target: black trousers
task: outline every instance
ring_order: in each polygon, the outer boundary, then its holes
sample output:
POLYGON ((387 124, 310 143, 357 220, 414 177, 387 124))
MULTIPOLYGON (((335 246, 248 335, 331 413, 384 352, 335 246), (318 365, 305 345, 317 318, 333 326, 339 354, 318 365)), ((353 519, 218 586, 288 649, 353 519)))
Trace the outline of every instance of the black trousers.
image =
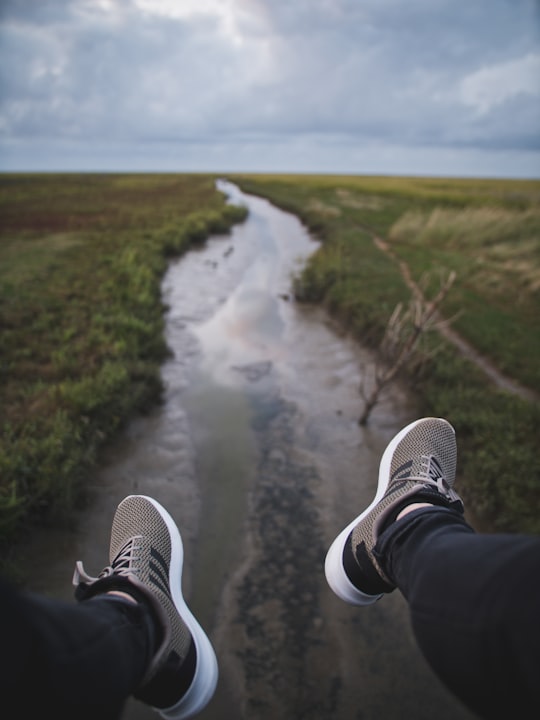
POLYGON ((408 601, 413 630, 419 646, 428 662, 444 684, 473 711, 482 718, 540 718, 540 537, 509 534, 477 534, 458 512, 445 508, 433 507, 416 510, 388 527, 381 535, 375 549, 378 560, 408 601))
MULTIPOLYGON (((415 511, 390 526, 381 536, 376 548, 380 562, 409 602, 412 625, 419 645, 431 667, 451 691, 482 718, 540 718, 540 537, 476 534, 455 511, 436 507, 415 511)), ((0 694, 6 707, 12 706, 13 717, 35 719, 50 710, 58 720, 66 718, 109 720, 120 716, 124 703, 139 685, 153 651, 155 630, 148 608, 104 595, 77 604, 33 595, 22 595, 0 582, 1 663, 0 672, 0 694)))
POLYGON ((116 597, 103 595, 78 603, 62 601, 41 596, 21 594, 2 582, 0 590, 0 604, 2 659, 0 671, 0 696, 6 709, 11 708, 11 717, 24 719, 50 716, 63 720, 97 719, 112 720, 120 717, 126 700, 139 686, 152 655, 155 631, 149 610, 143 604, 134 604, 116 597))

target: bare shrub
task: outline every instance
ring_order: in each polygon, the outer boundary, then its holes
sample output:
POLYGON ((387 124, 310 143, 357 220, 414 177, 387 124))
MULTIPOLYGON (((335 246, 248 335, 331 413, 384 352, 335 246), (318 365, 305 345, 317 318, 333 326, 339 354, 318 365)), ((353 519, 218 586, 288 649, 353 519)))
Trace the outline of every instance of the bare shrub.
POLYGON ((372 389, 367 393, 364 381, 360 387, 360 392, 364 400, 364 409, 358 421, 359 425, 365 425, 383 390, 411 360, 421 338, 425 333, 439 326, 441 322, 448 323, 448 320, 440 321, 438 310, 457 277, 454 271, 447 276, 440 279, 440 289, 432 300, 427 300, 422 292, 414 292, 406 307, 402 302, 396 306, 389 320, 379 349, 378 360, 373 369, 374 380, 372 389))

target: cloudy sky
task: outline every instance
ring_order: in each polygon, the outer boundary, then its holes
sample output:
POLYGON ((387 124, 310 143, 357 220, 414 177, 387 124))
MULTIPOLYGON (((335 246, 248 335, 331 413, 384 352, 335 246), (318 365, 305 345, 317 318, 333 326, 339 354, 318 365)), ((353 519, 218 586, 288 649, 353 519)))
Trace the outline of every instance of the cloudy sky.
POLYGON ((0 0, 0 170, 261 171, 540 177, 540 0, 0 0))

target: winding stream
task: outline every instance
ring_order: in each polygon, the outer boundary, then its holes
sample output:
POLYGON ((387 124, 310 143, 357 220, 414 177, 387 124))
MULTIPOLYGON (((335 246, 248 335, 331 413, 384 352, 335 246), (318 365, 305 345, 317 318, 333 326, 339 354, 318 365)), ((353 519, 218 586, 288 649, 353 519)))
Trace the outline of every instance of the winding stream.
MULTIPOLYGON (((369 609, 346 606, 328 589, 323 572, 324 555, 335 534, 373 498, 381 453, 395 432, 412 419, 405 391, 391 387, 364 429, 358 427, 360 374, 370 356, 341 333, 321 309, 296 305, 291 296, 291 278, 318 247, 295 217, 279 210, 265 200, 246 195, 228 183, 219 184, 231 201, 247 204, 249 219, 226 236, 214 236, 201 248, 172 263, 163 281, 163 296, 168 305, 166 334, 172 353, 162 370, 166 390, 163 403, 149 416, 134 420, 120 439, 106 451, 102 467, 95 475, 87 507, 69 530, 49 530, 30 540, 25 551, 35 589, 71 599, 70 577, 75 560, 83 558, 88 572, 98 573, 107 561, 110 524, 117 503, 128 493, 152 494, 170 511, 181 529, 185 547, 184 594, 214 643, 221 669, 217 694, 200 716, 201 720, 327 720, 429 718, 460 720, 470 717, 442 687, 420 657, 409 628, 405 602, 397 591, 369 609)), ((130 699, 124 716, 126 720, 155 719, 156 713, 130 699)))

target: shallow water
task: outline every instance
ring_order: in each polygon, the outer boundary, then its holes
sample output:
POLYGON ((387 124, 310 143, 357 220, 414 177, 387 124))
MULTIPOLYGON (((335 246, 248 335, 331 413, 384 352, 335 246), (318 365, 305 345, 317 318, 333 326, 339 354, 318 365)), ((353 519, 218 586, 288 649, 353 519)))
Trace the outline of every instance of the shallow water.
MULTIPOLYGON (((373 499, 380 456, 392 435, 413 418, 405 391, 391 386, 364 429, 356 423, 362 404, 357 390, 371 357, 337 329, 321 309, 298 305, 291 296, 291 280, 317 246, 297 219, 259 198, 245 195, 229 183, 220 184, 232 201, 247 204, 250 217, 228 235, 212 237, 203 247, 172 263, 163 281, 163 296, 168 305, 166 334, 172 353, 162 370, 166 388, 163 403, 148 416, 134 420, 106 454, 89 490, 88 506, 76 518, 71 529, 47 530, 30 539, 25 551, 27 564, 34 566, 32 589, 71 598, 70 578, 74 562, 82 558, 88 571, 96 574, 107 562, 110 525, 116 505, 128 493, 150 494, 167 507, 181 529, 185 550, 184 595, 214 643, 220 667, 220 679, 215 697, 199 717, 203 720, 266 720, 310 718, 324 720, 470 717, 432 676, 413 642, 403 598, 396 592, 369 608, 352 608, 336 598, 325 583, 323 566, 325 552, 337 532, 373 499)), ((158 717, 146 707, 130 699, 124 717, 128 720, 158 717)))

